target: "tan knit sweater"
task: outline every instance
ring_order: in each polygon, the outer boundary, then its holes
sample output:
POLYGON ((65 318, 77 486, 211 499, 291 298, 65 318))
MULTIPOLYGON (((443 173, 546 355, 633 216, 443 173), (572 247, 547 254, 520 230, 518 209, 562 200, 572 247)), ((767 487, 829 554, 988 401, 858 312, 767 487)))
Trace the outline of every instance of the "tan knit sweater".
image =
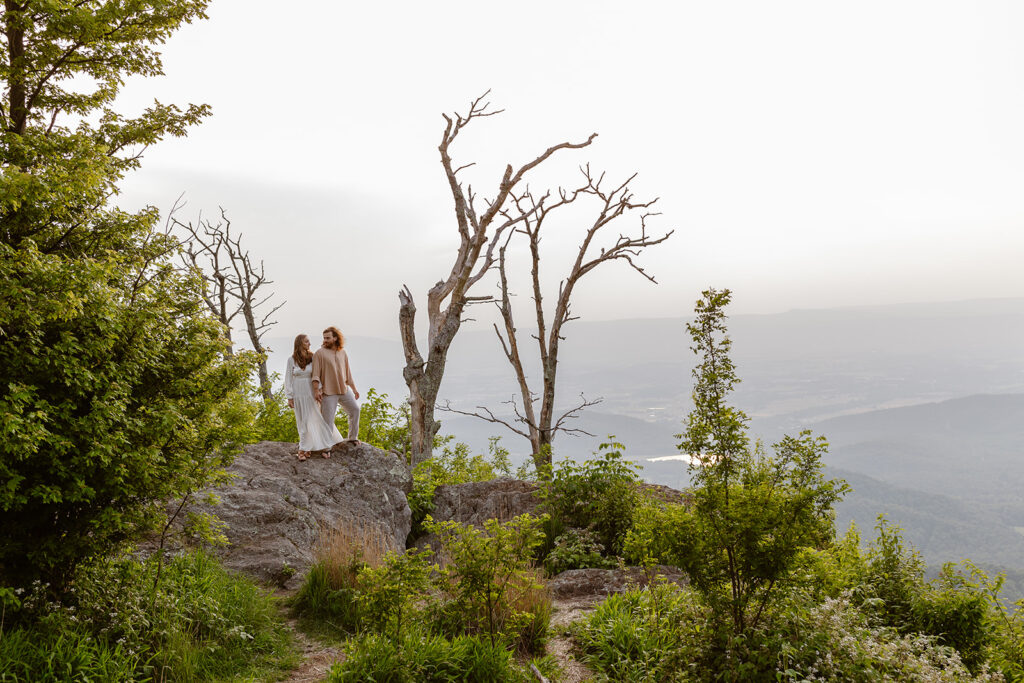
POLYGON ((315 390, 317 381, 324 395, 341 395, 347 393, 349 385, 355 389, 349 365, 347 354, 344 349, 332 350, 321 347, 313 355, 311 379, 315 390))

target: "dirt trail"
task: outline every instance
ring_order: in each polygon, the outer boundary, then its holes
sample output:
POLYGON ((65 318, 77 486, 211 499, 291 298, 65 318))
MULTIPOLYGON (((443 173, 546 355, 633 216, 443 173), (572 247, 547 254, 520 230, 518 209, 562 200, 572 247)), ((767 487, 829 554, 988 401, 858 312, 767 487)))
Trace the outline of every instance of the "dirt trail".
POLYGON ((561 683, 577 683, 591 679, 595 675, 585 664, 576 658, 577 653, 572 638, 567 634, 571 624, 585 617, 593 608, 596 600, 592 595, 587 597, 559 600, 554 600, 550 629, 552 635, 547 645, 547 652, 555 658, 563 672, 561 683))
POLYGON ((325 680, 332 665, 337 662, 342 660, 343 654, 340 646, 328 646, 309 637, 299 629, 296 619, 288 618, 287 623, 293 632, 294 636, 302 651, 302 662, 297 668, 290 672, 284 683, 318 683, 325 680))

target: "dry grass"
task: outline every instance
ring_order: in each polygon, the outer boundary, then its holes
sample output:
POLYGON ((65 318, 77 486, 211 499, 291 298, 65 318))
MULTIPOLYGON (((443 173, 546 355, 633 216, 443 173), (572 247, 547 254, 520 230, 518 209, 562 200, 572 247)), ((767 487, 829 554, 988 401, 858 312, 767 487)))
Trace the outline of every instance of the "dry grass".
POLYGON ((542 654, 548 636, 553 606, 552 596, 543 579, 543 570, 534 566, 522 581, 511 587, 509 593, 509 605, 511 612, 529 615, 529 619, 523 626, 516 639, 516 647, 521 653, 542 654))
POLYGON ((521 581, 517 581, 509 588, 509 604, 512 610, 534 614, 541 610, 545 610, 550 613, 552 605, 552 596, 544 580, 544 571, 538 567, 532 567, 525 575, 521 581))
POLYGON ((363 566, 380 567, 387 552, 394 549, 394 540, 380 525, 362 526, 349 519, 322 531, 314 550, 316 562, 322 565, 327 574, 328 582, 332 589, 351 588, 355 587, 358 570, 363 566))

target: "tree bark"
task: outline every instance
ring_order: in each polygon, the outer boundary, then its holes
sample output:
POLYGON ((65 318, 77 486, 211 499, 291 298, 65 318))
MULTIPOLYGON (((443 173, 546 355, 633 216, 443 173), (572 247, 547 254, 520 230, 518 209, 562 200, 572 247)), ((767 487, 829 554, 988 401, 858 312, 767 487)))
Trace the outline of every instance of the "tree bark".
MULTIPOLYGON (((530 441, 536 464, 536 454, 541 453, 544 440, 535 415, 533 395, 527 383, 525 371, 519 351, 509 293, 505 263, 505 246, 499 252, 499 268, 500 288, 502 295, 500 310, 505 329, 505 338, 495 326, 495 330, 507 358, 515 371, 524 408, 524 416, 528 431, 527 436, 530 441)), ((540 298, 539 291, 535 295, 540 298)))
POLYGON ((10 73, 8 96, 8 131, 20 135, 25 135, 28 116, 28 87, 26 82, 25 57, 25 31, 23 26, 25 6, 11 0, 5 0, 5 29, 8 45, 10 73))
POLYGON ((254 350, 260 355, 260 361, 258 365, 258 372, 260 391, 261 395, 265 401, 270 401, 272 397, 272 389, 267 366, 267 350, 261 343, 261 333, 258 329, 250 299, 243 299, 242 304, 242 310, 249 338, 254 350))

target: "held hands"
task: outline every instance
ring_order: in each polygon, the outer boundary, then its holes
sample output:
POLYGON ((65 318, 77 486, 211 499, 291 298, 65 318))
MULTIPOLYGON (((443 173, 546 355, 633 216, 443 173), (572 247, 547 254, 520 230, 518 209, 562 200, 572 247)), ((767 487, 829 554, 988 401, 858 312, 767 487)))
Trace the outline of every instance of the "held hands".
POLYGON ((294 408, 294 403, 293 399, 289 398, 287 401, 288 407, 290 408, 294 408))

